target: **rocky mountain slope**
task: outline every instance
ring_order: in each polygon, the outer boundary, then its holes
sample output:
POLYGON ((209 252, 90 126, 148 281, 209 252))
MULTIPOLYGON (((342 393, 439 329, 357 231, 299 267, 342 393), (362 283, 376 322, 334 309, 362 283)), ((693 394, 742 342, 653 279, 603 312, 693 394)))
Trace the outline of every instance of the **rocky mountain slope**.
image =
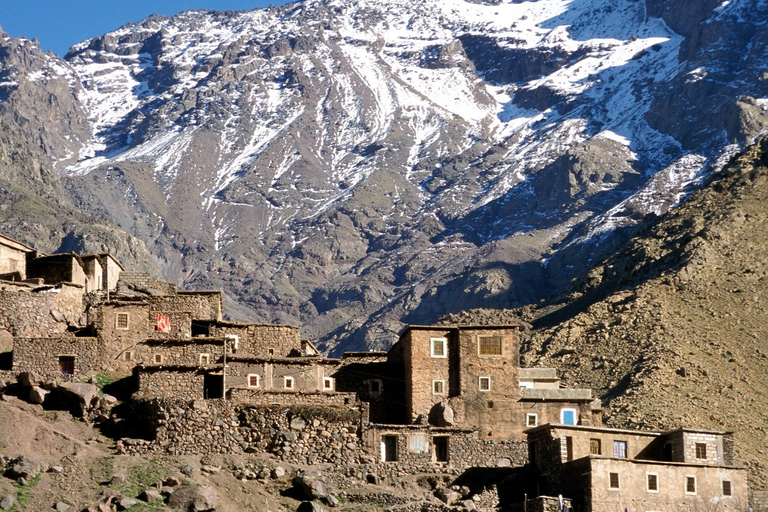
POLYGON ((738 459, 749 466, 751 483, 755 489, 766 489, 768 462, 768 329, 764 307, 768 302, 768 256, 764 250, 768 237, 768 137, 736 158, 681 206, 661 218, 645 220, 636 236, 577 282, 564 295, 533 310, 468 312, 448 319, 496 322, 521 318, 532 323, 522 358, 525 365, 555 365, 569 384, 593 387, 608 407, 606 424, 621 427, 669 429, 685 425, 736 432, 738 459))
POLYGON ((389 346, 404 323, 430 323, 444 313, 473 307, 519 305, 540 300, 568 283, 648 213, 663 213, 698 185, 705 176, 768 125, 767 33, 768 5, 764 0, 712 2, 540 0, 535 2, 440 0, 308 0, 279 7, 240 13, 186 12, 173 18, 153 17, 75 46, 63 60, 40 52, 33 41, 3 37, 0 55, 0 116, 18 135, 36 144, 57 170, 73 204, 83 212, 116 225, 144 242, 168 279, 190 288, 222 287, 236 319, 295 322, 326 351, 389 346))

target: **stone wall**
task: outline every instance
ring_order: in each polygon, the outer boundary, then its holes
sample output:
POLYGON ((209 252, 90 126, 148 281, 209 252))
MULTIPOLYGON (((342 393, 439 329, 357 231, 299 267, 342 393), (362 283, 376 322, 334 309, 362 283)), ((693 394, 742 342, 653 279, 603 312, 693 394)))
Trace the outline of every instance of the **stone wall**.
POLYGON ((199 368, 179 368, 165 369, 157 367, 140 367, 135 370, 137 376, 139 396, 146 398, 153 397, 174 397, 188 400, 204 398, 204 370, 199 368))
POLYGON ((768 512, 768 491, 752 491, 750 498, 750 505, 754 512, 768 512))
POLYGON ((224 322, 224 323, 212 325, 210 335, 215 336, 237 336, 238 342, 237 354, 255 355, 262 357, 286 357, 290 355, 297 355, 301 352, 300 329, 297 327, 286 325, 258 324, 240 324, 224 322))
POLYGON ((363 412, 359 409, 303 406, 253 407, 222 400, 202 400, 188 401, 165 399, 135 401, 133 415, 147 426, 146 436, 152 440, 122 440, 117 443, 120 453, 135 454, 166 453, 173 454, 240 453, 244 452, 271 453, 279 460, 297 464, 340 463, 359 463, 362 455, 359 432, 363 412))
POLYGON ((104 353, 97 338, 74 337, 68 336, 55 338, 16 338, 14 342, 13 361, 13 372, 31 371, 46 376, 60 376, 59 361, 60 356, 74 357, 74 375, 103 370, 104 364, 104 353))
POLYGON ((73 285, 63 284, 54 288, 49 288, 39 291, 0 291, 0 328, 4 328, 16 336, 27 337, 52 336, 59 335, 67 329, 67 322, 82 325, 84 309, 83 300, 84 288, 73 285))
POLYGON ((246 405, 266 407, 276 405, 287 405, 326 406, 347 407, 360 405, 354 393, 297 392, 275 391, 270 392, 257 389, 234 387, 228 387, 228 398, 232 401, 246 405))

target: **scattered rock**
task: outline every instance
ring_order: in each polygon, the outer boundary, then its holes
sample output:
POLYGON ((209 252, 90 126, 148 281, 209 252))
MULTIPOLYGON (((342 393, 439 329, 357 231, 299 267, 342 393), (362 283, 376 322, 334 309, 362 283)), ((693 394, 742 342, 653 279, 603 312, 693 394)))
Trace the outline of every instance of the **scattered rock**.
POLYGON ((47 472, 52 473, 62 474, 64 470, 63 466, 55 465, 54 466, 50 466, 47 471, 47 472))
POLYGON ((316 503, 309 501, 304 501, 297 507, 297 512, 325 512, 322 506, 316 503))
POLYGON ((286 474, 286 470, 281 466, 277 466, 272 470, 271 475, 273 479, 278 479, 284 477, 286 474))
POLYGON ((190 476, 196 472, 197 470, 198 469, 188 463, 187 465, 183 466, 180 471, 186 476, 190 476))
POLYGON ((163 485, 165 486, 172 487, 176 487, 180 485, 181 483, 180 479, 174 476, 169 476, 164 480, 163 485))
POLYGON ((16 503, 15 498, 13 495, 6 495, 6 496, 1 499, 3 500, 0 500, 0 510, 8 510, 12 508, 15 504, 16 503))
POLYGON ((340 506, 340 501, 334 496, 329 494, 329 495, 324 498, 324 502, 330 507, 334 508, 340 506))
POLYGON ((27 481, 34 478, 45 470, 45 466, 25 455, 24 454, 11 462, 11 467, 7 470, 5 474, 8 478, 15 479, 24 486, 27 481))
POLYGON ((115 473, 112 477, 109 483, 110 486, 117 486, 121 485, 125 483, 126 478, 125 474, 121 473, 115 473))
POLYGON ((198 485, 175 491, 168 499, 168 506, 178 510, 199 512, 204 511, 213 510, 217 507, 218 498, 214 490, 210 487, 199 485, 198 485))
POLYGON ((42 388, 37 386, 30 387, 28 398, 29 402, 34 404, 38 404, 42 405, 48 392, 42 388))
POLYGON ((128 497, 123 497, 117 502, 117 506, 118 510, 126 510, 138 504, 139 502, 138 500, 128 497))
POLYGON ((444 487, 439 487, 441 488, 436 489, 435 494, 436 497, 443 502, 448 505, 452 505, 458 501, 462 498, 461 494, 457 492, 444 487))
POLYGON ((81 417, 85 416, 92 405, 94 398, 98 397, 99 389, 95 385, 84 383, 63 383, 50 393, 50 397, 54 400, 53 406, 62 408, 70 411, 73 415, 81 417))
POLYGON ((306 428, 307 424, 305 420, 300 416, 296 416, 291 419, 290 424, 290 428, 294 430, 303 430, 306 428))
POLYGON ((55 504, 54 509, 58 512, 66 512, 70 510, 71 506, 65 502, 61 501, 60 501, 55 504))
POLYGON ((155 489, 148 489, 143 491, 139 496, 139 499, 146 502, 150 502, 158 500, 163 500, 163 496, 155 489))
POLYGON ((304 473, 296 476, 293 480, 294 485, 304 496, 310 500, 323 499, 328 495, 324 482, 321 480, 320 476, 315 473, 309 472, 304 473))

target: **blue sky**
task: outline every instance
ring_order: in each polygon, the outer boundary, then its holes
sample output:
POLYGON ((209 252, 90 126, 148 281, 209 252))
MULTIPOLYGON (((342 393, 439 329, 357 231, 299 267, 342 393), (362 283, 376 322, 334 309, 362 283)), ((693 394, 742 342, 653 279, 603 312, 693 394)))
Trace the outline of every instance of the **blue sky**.
POLYGON ((225 10, 246 10, 274 5, 287 4, 288 0, 103 0, 3 0, 0 9, 0 25, 5 33, 15 37, 39 38, 42 50, 51 50, 63 56, 72 45, 94 36, 102 35, 127 23, 141 20, 154 13, 171 16, 185 10, 200 9, 225 10))

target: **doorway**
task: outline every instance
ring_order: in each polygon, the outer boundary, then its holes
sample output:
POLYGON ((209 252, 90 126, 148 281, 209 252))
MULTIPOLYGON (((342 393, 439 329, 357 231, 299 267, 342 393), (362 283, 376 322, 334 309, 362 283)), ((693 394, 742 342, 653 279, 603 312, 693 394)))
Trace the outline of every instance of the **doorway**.
POLYGON ((445 436, 436 436, 433 439, 434 461, 439 462, 449 462, 449 437, 445 436))
POLYGON ((206 373, 204 376, 204 399, 210 399, 223 398, 223 374, 216 374, 206 373))
POLYGON ((397 452, 397 436, 393 435, 386 435, 381 438, 382 461, 398 461, 397 452))

